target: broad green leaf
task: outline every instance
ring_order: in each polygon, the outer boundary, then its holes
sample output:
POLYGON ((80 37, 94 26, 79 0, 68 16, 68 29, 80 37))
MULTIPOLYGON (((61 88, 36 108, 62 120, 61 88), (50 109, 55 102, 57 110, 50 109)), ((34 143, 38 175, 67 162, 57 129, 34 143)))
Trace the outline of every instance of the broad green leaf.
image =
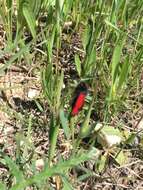
POLYGON ((120 166, 121 166, 126 163, 127 163, 128 160, 127 157, 123 151, 120 151, 120 152, 115 159, 120 166))
POLYGON ((63 109, 61 109, 60 112, 60 116, 61 124, 64 130, 65 135, 67 139, 70 139, 70 135, 71 136, 69 127, 67 118, 65 116, 63 109))
POLYGON ((136 133, 132 133, 132 135, 131 133, 125 142, 125 144, 132 144, 134 141, 137 135, 136 133))
POLYGON ((115 127, 108 126, 104 126, 100 131, 98 134, 97 139, 100 144, 104 147, 110 147, 120 144, 123 139, 122 133, 117 129, 113 128, 115 127))
POLYGON ((99 172, 103 172, 104 168, 105 170, 106 164, 107 156, 103 155, 102 154, 98 161, 97 166, 97 168, 99 172))
POLYGON ((79 133, 79 137, 82 138, 83 138, 89 135, 91 131, 92 128, 91 127, 89 123, 90 122, 90 118, 92 109, 92 103, 89 108, 88 112, 84 120, 79 133))
POLYGON ((80 77, 81 73, 81 62, 79 57, 76 53, 75 58, 75 63, 77 71, 80 77))
POLYGON ((101 129, 101 133, 102 132, 108 135, 116 135, 122 138, 123 138, 122 134, 118 128, 113 127, 113 126, 106 125, 101 129))

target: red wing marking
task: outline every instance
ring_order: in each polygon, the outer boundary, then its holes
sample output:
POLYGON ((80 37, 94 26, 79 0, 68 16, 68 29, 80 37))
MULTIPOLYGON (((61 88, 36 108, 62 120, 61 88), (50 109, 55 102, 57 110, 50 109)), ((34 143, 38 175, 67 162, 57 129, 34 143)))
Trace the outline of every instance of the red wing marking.
POLYGON ((80 93, 75 102, 72 110, 71 115, 73 116, 77 115, 83 106, 85 101, 86 94, 84 93, 80 93))

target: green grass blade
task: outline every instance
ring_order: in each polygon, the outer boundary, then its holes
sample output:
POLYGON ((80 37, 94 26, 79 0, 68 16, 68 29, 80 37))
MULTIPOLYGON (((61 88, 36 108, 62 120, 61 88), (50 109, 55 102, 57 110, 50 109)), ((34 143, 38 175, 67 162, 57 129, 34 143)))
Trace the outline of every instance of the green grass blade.
POLYGON ((48 102, 49 105, 52 109, 53 95, 53 87, 52 89, 53 83, 52 68, 52 64, 50 64, 45 68, 44 69, 42 73, 42 80, 43 90, 48 102))
POLYGON ((5 184, 4 184, 0 182, 0 190, 6 190, 7 189, 5 184))
POLYGON ((70 183, 66 176, 62 175, 63 186, 63 190, 74 190, 74 189, 70 183))
POLYGON ((29 45, 26 45, 28 46, 24 46, 21 50, 20 48, 20 51, 19 51, 11 57, 11 59, 7 62, 6 62, 4 66, 0 67, 0 74, 4 72, 2 71, 4 71, 10 67, 14 62, 15 61, 29 49, 29 45))
POLYGON ((120 61, 121 53, 122 53, 122 49, 124 44, 125 38, 126 37, 121 35, 116 44, 115 47, 112 58, 112 65, 111 63, 112 71, 112 82, 114 83, 116 76, 116 69, 120 61))
POLYGON ((82 37, 82 44, 84 48, 85 51, 89 43, 92 33, 92 31, 91 26, 87 25, 87 26, 84 33, 82 37))
POLYGON ((88 75, 90 75, 94 74, 96 66, 96 46, 94 45, 89 56, 88 61, 87 59, 86 71, 86 75, 90 74, 88 75))
POLYGON ((84 137, 88 136, 91 131, 91 126, 89 125, 90 119, 92 109, 93 101, 89 107, 89 109, 86 116, 84 121, 82 125, 80 130, 79 135, 80 138, 84 138, 84 137))
POLYGON ((12 162, 12 159, 7 156, 5 158, 7 164, 10 169, 11 172, 16 179, 16 181, 17 183, 22 182, 26 181, 24 179, 23 173, 21 172, 16 164, 16 162, 15 164, 13 160, 12 162))
POLYGON ((36 29, 35 31, 36 25, 35 20, 31 7, 29 7, 29 3, 24 3, 22 8, 23 14, 25 18, 31 33, 34 39, 36 36, 36 29))
POLYGON ((129 56, 128 56, 125 61, 122 67, 122 69, 119 77, 118 90, 117 91, 122 88, 122 86, 126 81, 128 75, 129 67, 130 67, 129 56))
POLYGON ((75 58, 75 63, 77 71, 80 77, 81 73, 81 62, 79 57, 76 53, 75 58))
POLYGON ((48 60, 51 64, 52 58, 52 54, 54 42, 55 37, 56 27, 54 26, 52 30, 52 34, 51 35, 49 40, 48 38, 47 45, 48 56, 48 60))
POLYGON ((28 186, 36 183, 36 184, 42 181, 44 182, 44 180, 48 179, 48 178, 58 174, 64 174, 66 169, 67 170, 70 169, 80 164, 85 161, 93 159, 96 153, 98 153, 94 151, 96 150, 92 150, 79 154, 78 154, 74 157, 72 157, 68 160, 64 161, 60 161, 57 165, 54 166, 49 168, 49 166, 46 167, 45 170, 40 173, 33 176, 24 181, 19 182, 15 185, 9 190, 21 190, 26 187, 28 186))
POLYGON ((111 21, 105 20, 106 25, 107 25, 119 32, 121 32, 118 27, 117 27, 110 22, 111 21))
POLYGON ((55 119, 54 114, 52 114, 51 119, 50 127, 49 136, 50 143, 49 156, 49 167, 51 165, 52 159, 55 153, 56 146, 58 133, 59 129, 59 126, 56 122, 56 117, 55 119))
POLYGON ((55 90, 55 94, 56 98, 55 96, 56 100, 56 108, 58 112, 61 102, 61 94, 63 86, 64 75, 63 71, 61 71, 61 75, 57 77, 57 88, 55 90))
POLYGON ((67 118, 65 116, 63 109, 61 109, 60 112, 60 118, 61 124, 64 130, 65 135, 67 139, 70 139, 71 136, 69 127, 67 118))
POLYGON ((41 8, 42 4, 42 1, 44 0, 40 0, 36 1, 38 0, 32 0, 34 1, 30 1, 31 7, 33 11, 35 17, 36 19, 38 15, 41 10, 42 6, 41 8))
POLYGON ((117 13, 117 0, 113 0, 112 3, 112 7, 110 19, 111 23, 114 23, 112 24, 116 25, 117 15, 116 17, 117 13), (116 11, 115 12, 115 10, 116 10, 116 11))

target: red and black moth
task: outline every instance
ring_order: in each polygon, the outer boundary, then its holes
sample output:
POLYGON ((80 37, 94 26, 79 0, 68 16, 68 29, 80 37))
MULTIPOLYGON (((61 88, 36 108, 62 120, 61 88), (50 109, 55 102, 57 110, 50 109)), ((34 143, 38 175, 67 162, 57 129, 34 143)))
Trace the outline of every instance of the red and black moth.
POLYGON ((87 84, 83 82, 81 82, 76 88, 74 93, 74 97, 76 98, 73 99, 72 106, 71 116, 79 115, 78 114, 80 110, 81 110, 84 105, 86 96, 87 96, 88 91, 87 84))

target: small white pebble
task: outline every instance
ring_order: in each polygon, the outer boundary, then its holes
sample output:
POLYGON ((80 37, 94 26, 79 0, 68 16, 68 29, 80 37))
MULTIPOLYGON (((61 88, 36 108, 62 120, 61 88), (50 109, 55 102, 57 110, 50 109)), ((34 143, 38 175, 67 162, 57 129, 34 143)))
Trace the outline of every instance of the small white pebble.
POLYGON ((11 126, 7 127, 5 129, 5 134, 8 134, 6 135, 11 134, 14 132, 14 128, 11 126))
POLYGON ((64 28, 66 28, 72 26, 73 22, 71 21, 66 22, 64 24, 64 28))
POLYGON ((104 125, 100 123, 97 123, 94 129, 94 131, 99 131, 97 130, 102 129, 100 128, 104 125))
POLYGON ((35 89, 29 89, 28 94, 28 98, 32 99, 37 96, 39 95, 39 91, 35 89))
POLYGON ((4 144, 4 138, 2 137, 0 137, 0 144, 4 144))
POLYGON ((40 171, 44 168, 44 163, 43 159, 38 159, 37 161, 36 159, 35 165, 37 170, 40 171))
POLYGON ((143 128, 143 118, 139 123, 137 127, 138 129, 142 130, 143 128))
POLYGON ((114 145, 120 144, 122 140, 121 137, 120 137, 116 135, 105 135, 106 141, 108 145, 108 147, 112 147, 114 145))
POLYGON ((64 82, 62 88, 65 89, 65 85, 64 82))
POLYGON ((24 141, 22 139, 20 142, 20 146, 23 146, 24 145, 24 141))

